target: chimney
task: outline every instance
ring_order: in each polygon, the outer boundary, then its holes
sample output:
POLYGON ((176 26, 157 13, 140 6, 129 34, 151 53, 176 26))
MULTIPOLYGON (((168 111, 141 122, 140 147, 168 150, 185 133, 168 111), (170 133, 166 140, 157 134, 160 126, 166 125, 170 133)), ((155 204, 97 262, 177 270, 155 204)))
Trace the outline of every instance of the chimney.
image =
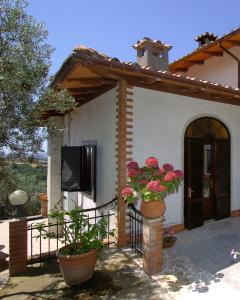
POLYGON ((212 42, 216 41, 218 37, 216 37, 218 36, 212 33, 206 32, 200 35, 195 38, 195 41, 197 41, 199 45, 198 46, 200 47, 211 43, 212 42))
POLYGON ((141 40, 138 41, 136 45, 133 46, 134 49, 137 50, 137 62, 140 66, 151 67, 155 70, 169 70, 169 61, 168 52, 173 47, 169 45, 161 42, 162 41, 157 40, 153 40, 150 38, 146 37, 141 40))

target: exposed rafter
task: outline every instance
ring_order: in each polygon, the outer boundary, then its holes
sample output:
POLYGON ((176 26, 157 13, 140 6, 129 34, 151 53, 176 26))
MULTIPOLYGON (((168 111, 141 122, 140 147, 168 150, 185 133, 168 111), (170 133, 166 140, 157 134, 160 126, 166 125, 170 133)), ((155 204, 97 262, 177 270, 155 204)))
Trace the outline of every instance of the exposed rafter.
POLYGON ((229 43, 235 46, 240 46, 240 41, 236 40, 228 40, 227 43, 229 43))
POLYGON ((185 61, 188 62, 192 64, 203 65, 204 64, 204 60, 189 60, 191 59, 185 61))
POLYGON ((69 78, 68 77, 67 82, 82 84, 90 85, 101 86, 107 84, 113 84, 115 83, 114 80, 106 78, 69 78))
POLYGON ((186 67, 178 67, 176 70, 176 72, 183 72, 184 73, 188 71, 188 68, 186 67))
POLYGON ((223 51, 213 51, 207 50, 209 51, 205 51, 203 52, 212 56, 223 56, 223 51))

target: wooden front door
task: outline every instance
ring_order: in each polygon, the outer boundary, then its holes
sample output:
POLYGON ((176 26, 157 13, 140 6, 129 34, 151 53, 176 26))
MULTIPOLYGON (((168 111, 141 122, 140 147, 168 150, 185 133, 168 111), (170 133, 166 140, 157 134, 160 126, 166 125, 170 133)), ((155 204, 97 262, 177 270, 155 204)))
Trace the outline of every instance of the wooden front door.
POLYGON ((230 217, 230 144, 229 140, 223 139, 215 140, 215 179, 214 183, 215 205, 215 219, 217 220, 225 218, 230 217))
POLYGON ((219 220, 230 216, 230 135, 228 130, 225 125, 218 120, 213 118, 206 117, 197 119, 190 124, 186 130, 185 136, 184 169, 185 174, 184 193, 184 213, 185 227, 191 229, 203 225, 204 220, 213 219, 219 220))
POLYGON ((202 139, 192 138, 186 138, 185 141, 185 188, 184 192, 185 196, 185 204, 184 208, 185 222, 185 226, 188 230, 203 225, 203 147, 204 145, 202 139))

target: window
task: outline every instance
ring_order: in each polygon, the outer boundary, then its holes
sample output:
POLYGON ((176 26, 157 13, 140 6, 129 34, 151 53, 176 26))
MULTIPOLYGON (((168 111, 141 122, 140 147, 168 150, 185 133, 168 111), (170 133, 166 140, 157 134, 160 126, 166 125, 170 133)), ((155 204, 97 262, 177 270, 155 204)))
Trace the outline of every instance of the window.
POLYGON ((83 157, 82 161, 83 165, 82 168, 83 172, 82 174, 83 182, 82 191, 87 194, 91 196, 92 199, 96 200, 96 145, 84 145, 82 151, 82 157, 83 157))
POLYGON ((82 176, 81 172, 82 166, 82 147, 76 146, 72 147, 62 147, 61 152, 61 190, 64 191, 80 191, 82 187, 82 176))
POLYGON ((83 192, 91 197, 96 202, 96 145, 86 144, 88 145, 78 146, 62 147, 61 168, 61 191, 79 191, 83 192))

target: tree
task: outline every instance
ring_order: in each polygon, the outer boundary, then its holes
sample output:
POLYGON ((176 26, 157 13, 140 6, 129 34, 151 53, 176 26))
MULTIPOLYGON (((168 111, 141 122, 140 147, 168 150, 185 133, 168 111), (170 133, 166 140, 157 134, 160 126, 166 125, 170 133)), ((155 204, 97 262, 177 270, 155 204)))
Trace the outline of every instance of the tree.
POLYGON ((42 129, 39 125, 44 126, 53 132, 54 127, 50 120, 41 121, 41 110, 49 108, 63 114, 66 111, 75 107, 75 101, 66 90, 53 90, 48 88, 50 60, 53 49, 47 42, 47 32, 43 24, 37 23, 33 17, 27 14, 26 9, 28 3, 24 0, 0 0, 0 195, 0 206, 8 207, 8 195, 16 189, 21 187, 25 189, 30 186, 35 193, 35 188, 37 177, 30 179, 22 178, 13 173, 4 161, 6 150, 16 157, 28 157, 29 153, 34 154, 38 152, 41 148, 41 144, 46 137, 47 131, 42 129))
POLYGON ((53 49, 46 41, 48 33, 42 24, 36 22, 32 16, 28 15, 26 11, 27 3, 25 0, 0 0, 0 150, 6 147, 15 154, 19 155, 23 155, 29 152, 37 152, 41 148, 41 144, 46 135, 39 126, 39 116, 38 109, 49 103, 47 97, 54 99, 55 109, 62 112, 74 106, 76 101, 65 91, 54 91, 46 88, 49 81, 48 73, 50 64, 50 59, 53 49))

